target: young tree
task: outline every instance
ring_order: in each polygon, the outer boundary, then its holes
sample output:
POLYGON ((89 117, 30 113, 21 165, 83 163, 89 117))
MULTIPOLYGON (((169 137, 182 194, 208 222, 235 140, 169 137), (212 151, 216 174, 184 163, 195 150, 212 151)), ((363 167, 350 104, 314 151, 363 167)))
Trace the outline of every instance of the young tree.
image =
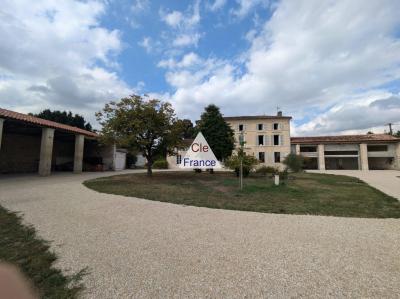
POLYGON ((251 155, 247 155, 243 150, 244 149, 239 149, 238 152, 229 157, 225 162, 225 166, 226 166, 234 171, 239 178, 240 172, 240 166, 242 160, 243 177, 247 177, 254 168, 259 162, 258 161, 255 157, 251 155))
POLYGON ((68 125, 76 127, 90 131, 92 131, 92 127, 90 123, 85 121, 84 117, 81 115, 77 114, 73 115, 71 111, 67 112, 68 111, 61 111, 57 110, 51 111, 50 109, 46 109, 37 114, 34 114, 30 113, 29 115, 48 120, 68 125))
POLYGON ((211 104, 205 108, 205 112, 201 115, 201 119, 197 122, 196 129, 197 132, 202 132, 208 143, 212 149, 217 159, 221 160, 225 159, 231 155, 234 148, 234 133, 230 126, 226 122, 222 116, 217 106, 211 104))
POLYGON ((182 127, 175 115, 174 111, 170 103, 164 102, 154 99, 145 99, 138 95, 134 95, 123 99, 118 102, 111 102, 105 105, 102 111, 95 114, 102 127, 102 134, 104 142, 114 142, 129 149, 136 149, 143 153, 147 161, 147 175, 152 176, 152 167, 157 149, 161 144, 166 146, 171 153, 175 147, 181 144, 182 127))
POLYGON ((285 165, 291 170, 296 173, 302 171, 304 166, 304 157, 301 155, 297 155, 292 153, 288 155, 287 155, 283 161, 284 166, 285 165))

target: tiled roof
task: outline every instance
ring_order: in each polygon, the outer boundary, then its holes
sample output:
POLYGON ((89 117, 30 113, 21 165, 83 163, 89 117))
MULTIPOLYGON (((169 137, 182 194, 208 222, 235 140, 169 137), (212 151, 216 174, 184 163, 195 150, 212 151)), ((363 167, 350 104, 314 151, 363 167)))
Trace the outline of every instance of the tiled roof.
POLYGON ((236 116, 224 117, 225 120, 249 120, 266 119, 290 119, 293 117, 287 116, 282 116, 261 115, 257 116, 236 116))
POLYGON ((361 143, 365 142, 366 143, 393 143, 400 142, 400 138, 395 137, 387 134, 367 134, 363 135, 349 135, 327 136, 303 137, 291 137, 291 144, 302 144, 335 143, 361 143))
POLYGON ((70 132, 84 135, 90 137, 98 137, 98 134, 82 129, 75 127, 55 122, 28 115, 8 110, 0 108, 0 118, 11 119, 20 121, 40 126, 52 128, 70 132))

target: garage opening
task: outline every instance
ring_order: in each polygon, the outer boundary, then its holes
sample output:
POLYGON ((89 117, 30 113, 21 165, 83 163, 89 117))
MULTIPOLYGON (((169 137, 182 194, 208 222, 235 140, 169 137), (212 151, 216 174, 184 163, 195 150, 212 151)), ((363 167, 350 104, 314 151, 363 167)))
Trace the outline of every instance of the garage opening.
POLYGON ((0 174, 19 173, 33 173, 38 171, 40 154, 41 134, 42 130, 40 128, 26 124, 10 120, 5 122, 3 126, 3 132, 1 149, 0 154, 0 174))
POLYGON ((304 164, 303 168, 307 170, 317 170, 318 168, 318 159, 314 157, 304 157, 304 164))
POLYGON ((392 157, 369 157, 368 160, 369 169, 372 170, 384 170, 393 169, 394 158, 392 157))
POLYGON ((326 157, 325 160, 325 168, 328 170, 357 170, 359 169, 358 162, 358 157, 326 157))

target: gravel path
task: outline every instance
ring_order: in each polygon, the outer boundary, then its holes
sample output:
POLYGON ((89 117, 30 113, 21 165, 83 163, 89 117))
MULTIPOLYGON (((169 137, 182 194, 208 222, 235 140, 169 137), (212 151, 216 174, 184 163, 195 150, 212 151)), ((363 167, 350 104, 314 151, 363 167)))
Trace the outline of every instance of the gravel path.
POLYGON ((53 247, 61 257, 59 264, 63 269, 76 270, 89 265, 91 273, 85 279, 87 290, 84 295, 88 298, 199 298, 231 298, 252 297, 286 298, 290 297, 333 298, 343 297, 398 298, 400 291, 400 220, 389 219, 385 220, 264 214, 179 206, 171 204, 97 193, 84 187, 80 182, 100 174, 68 175, 63 174, 46 178, 30 177, 0 179, 0 204, 12 210, 25 212, 25 221, 34 224, 45 239, 54 240, 53 247))

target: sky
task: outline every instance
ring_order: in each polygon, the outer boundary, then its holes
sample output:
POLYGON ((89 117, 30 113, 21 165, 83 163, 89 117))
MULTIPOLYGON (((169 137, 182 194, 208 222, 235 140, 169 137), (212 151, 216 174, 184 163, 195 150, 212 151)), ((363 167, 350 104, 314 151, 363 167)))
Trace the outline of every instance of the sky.
POLYGON ((20 112, 38 112, 46 108, 71 111, 82 115, 96 126, 95 112, 101 110, 105 103, 134 94, 144 94, 172 103, 178 117, 195 120, 199 118, 205 106, 212 103, 218 105, 225 116, 244 115, 275 115, 278 108, 286 115, 292 116, 292 136, 303 136, 365 133, 370 130, 377 133, 387 130, 387 123, 400 123, 400 1, 396 0, 284 0, 280 1, 266 0, 96 0, 91 1, 23 0, 3 0, 0 9, 0 107, 20 112))

